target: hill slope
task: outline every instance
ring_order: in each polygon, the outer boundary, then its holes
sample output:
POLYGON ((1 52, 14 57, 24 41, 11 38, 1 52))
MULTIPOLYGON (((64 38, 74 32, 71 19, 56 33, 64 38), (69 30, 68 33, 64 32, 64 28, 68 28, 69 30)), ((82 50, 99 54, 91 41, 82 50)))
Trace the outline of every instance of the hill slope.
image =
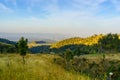
POLYGON ((90 45, 97 44, 99 39, 102 38, 103 35, 101 34, 99 35, 95 35, 90 37, 84 38, 76 37, 63 40, 56 43, 52 45, 51 44, 51 48, 59 48, 66 45, 74 45, 81 44, 90 45))
POLYGON ((1 43, 12 44, 12 45, 16 44, 16 43, 7 39, 1 38, 0 37, 0 41, 1 43))
POLYGON ((5 52, 11 53, 16 51, 15 46, 16 43, 12 41, 10 41, 6 39, 0 38, 0 53, 7 53, 5 52))

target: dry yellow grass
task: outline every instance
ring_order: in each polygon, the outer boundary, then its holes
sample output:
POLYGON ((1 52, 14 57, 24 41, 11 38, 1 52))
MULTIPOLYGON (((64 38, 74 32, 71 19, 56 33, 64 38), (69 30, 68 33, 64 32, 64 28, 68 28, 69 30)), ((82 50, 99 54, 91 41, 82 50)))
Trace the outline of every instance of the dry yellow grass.
POLYGON ((28 54, 26 57, 26 63, 24 66, 22 63, 22 57, 16 54, 10 54, 4 55, 6 54, 0 54, 0 80, 90 80, 90 78, 84 75, 81 75, 76 73, 72 73, 65 70, 60 66, 56 64, 53 63, 53 58, 58 56, 46 54, 35 54, 37 55, 28 54))

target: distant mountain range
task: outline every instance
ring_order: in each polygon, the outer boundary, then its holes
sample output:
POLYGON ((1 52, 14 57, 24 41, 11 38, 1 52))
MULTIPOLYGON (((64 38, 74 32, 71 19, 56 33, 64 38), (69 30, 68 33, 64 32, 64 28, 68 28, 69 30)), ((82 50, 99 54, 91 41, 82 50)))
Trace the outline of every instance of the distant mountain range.
POLYGON ((51 41, 55 40, 56 41, 64 39, 69 37, 69 36, 61 34, 47 33, 8 33, 0 32, 0 38, 3 38, 8 39, 12 41, 17 41, 21 38, 19 37, 23 37, 28 38, 29 41, 41 41, 39 40, 47 41, 51 41))

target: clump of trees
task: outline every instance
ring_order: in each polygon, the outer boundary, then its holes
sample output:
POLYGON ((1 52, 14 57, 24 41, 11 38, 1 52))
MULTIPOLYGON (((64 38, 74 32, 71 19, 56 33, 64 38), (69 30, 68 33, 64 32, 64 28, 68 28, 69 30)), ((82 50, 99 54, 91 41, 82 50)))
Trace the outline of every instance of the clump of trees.
POLYGON ((102 53, 103 52, 120 52, 120 40, 118 35, 116 34, 112 34, 110 33, 106 35, 101 38, 98 42, 99 47, 102 53))
POLYGON ((70 62, 70 60, 72 60, 74 55, 72 51, 69 49, 67 49, 66 52, 64 52, 63 56, 66 62, 70 62))

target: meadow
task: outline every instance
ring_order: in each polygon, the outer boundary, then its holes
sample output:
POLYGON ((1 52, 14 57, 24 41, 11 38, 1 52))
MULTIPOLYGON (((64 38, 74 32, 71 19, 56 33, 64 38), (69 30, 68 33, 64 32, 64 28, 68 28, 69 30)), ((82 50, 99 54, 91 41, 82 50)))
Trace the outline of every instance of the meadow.
POLYGON ((85 75, 81 75, 73 71, 73 72, 66 71, 64 68, 59 65, 55 64, 53 61, 53 59, 58 57, 60 56, 49 54, 27 54, 26 58, 25 56, 26 63, 24 64, 23 65, 22 58, 19 54, 0 54, 0 80, 91 80, 90 77, 89 77, 85 75))

